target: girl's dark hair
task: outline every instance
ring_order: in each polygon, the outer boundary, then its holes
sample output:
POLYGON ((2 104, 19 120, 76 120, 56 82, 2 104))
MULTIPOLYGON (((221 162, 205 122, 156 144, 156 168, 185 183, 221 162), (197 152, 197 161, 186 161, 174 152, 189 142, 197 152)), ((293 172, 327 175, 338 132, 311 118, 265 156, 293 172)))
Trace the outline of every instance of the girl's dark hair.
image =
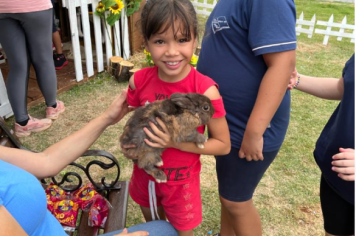
POLYGON ((153 34, 159 33, 163 33, 172 27, 175 36, 175 38, 179 30, 188 40, 192 40, 192 32, 195 39, 198 35, 198 25, 196 13, 193 5, 190 0, 148 0, 145 5, 142 11, 141 16, 141 31, 146 43, 153 34), (180 24, 176 30, 174 24, 177 20, 180 24))

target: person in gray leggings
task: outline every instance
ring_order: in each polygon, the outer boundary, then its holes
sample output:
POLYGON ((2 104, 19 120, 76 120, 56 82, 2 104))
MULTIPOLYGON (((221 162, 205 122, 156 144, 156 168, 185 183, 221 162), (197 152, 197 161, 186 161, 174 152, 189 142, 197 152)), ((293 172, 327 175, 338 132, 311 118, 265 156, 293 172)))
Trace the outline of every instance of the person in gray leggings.
POLYGON ((53 13, 51 7, 50 9, 41 11, 22 13, 0 13, 0 41, 7 57, 10 69, 6 82, 10 104, 11 104, 15 117, 15 134, 19 137, 27 136, 34 132, 38 132, 46 129, 50 127, 52 123, 52 119, 57 119, 60 113, 62 113, 65 109, 63 102, 56 100, 57 90, 57 83, 55 70, 52 57, 52 21, 53 13), (45 99, 46 107, 46 119, 37 119, 30 116, 27 110, 27 92, 30 66, 32 62, 35 71, 38 84, 41 91, 45 99))

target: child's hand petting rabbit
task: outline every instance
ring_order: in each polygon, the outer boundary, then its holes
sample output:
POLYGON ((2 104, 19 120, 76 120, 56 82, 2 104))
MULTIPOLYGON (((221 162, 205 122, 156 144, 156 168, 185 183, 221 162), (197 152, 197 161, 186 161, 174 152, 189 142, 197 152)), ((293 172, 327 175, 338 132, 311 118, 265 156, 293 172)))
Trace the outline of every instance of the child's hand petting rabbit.
POLYGON ((207 124, 214 114, 214 109, 209 98, 203 95, 196 93, 190 93, 184 94, 180 93, 176 93, 171 95, 170 99, 156 101, 145 106, 137 109, 125 125, 123 133, 120 138, 121 147, 125 156, 131 159, 137 159, 138 167, 143 169, 155 178, 157 182, 166 182, 167 178, 163 171, 155 167, 163 165, 161 155, 165 147, 169 146, 167 143, 154 145, 150 146, 146 144, 145 139, 150 143, 155 142, 144 132, 144 128, 153 133, 152 129, 148 122, 153 122, 161 131, 167 134, 167 142, 179 143, 182 142, 195 142, 199 148, 204 148, 204 144, 207 140, 206 136, 197 131, 197 127, 207 124), (165 131, 156 120, 158 117, 165 125, 165 131), (131 146, 133 148, 126 148, 131 146))

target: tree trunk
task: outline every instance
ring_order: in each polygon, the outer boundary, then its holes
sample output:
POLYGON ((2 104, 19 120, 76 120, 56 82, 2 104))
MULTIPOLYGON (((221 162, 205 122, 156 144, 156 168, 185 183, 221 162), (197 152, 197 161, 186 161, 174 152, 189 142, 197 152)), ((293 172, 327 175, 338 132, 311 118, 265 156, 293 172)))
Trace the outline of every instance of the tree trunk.
POLYGON ((129 81, 130 77, 130 73, 129 72, 134 66, 134 64, 128 61, 122 61, 118 64, 120 64, 120 70, 117 77, 115 76, 118 82, 124 82, 129 81))
POLYGON ((118 56, 112 56, 114 57, 110 57, 110 66, 109 70, 112 75, 116 78, 119 76, 120 68, 120 62, 124 61, 123 60, 123 58, 118 56))
POLYGON ((133 69, 132 69, 129 71, 130 77, 136 72, 141 69, 135 68, 133 69))

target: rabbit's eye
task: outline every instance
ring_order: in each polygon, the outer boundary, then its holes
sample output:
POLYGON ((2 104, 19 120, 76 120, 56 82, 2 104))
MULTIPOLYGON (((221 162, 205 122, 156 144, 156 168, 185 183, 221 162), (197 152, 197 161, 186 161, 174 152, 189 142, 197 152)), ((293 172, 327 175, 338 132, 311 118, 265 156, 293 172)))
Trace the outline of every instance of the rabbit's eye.
POLYGON ((203 105, 203 110, 205 111, 209 111, 210 110, 210 106, 208 104, 204 104, 206 105, 203 105))

